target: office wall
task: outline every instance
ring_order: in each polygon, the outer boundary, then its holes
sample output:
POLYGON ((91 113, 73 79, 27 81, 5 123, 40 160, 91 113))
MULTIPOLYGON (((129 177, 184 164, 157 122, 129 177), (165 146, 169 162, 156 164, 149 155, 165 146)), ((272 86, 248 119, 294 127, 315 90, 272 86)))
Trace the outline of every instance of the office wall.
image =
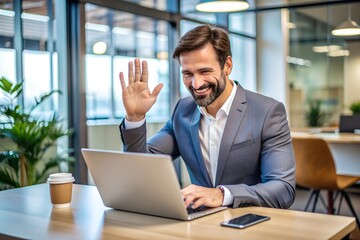
POLYGON ((118 151, 122 150, 122 145, 118 125, 114 124, 108 124, 106 125, 88 125, 87 129, 88 137, 88 148, 91 148, 105 150, 114 150, 118 151))
MULTIPOLYGON (((274 10, 273 11, 259 12, 256 16, 256 32, 257 40, 256 44, 257 52, 257 80, 258 92, 276 99, 281 102, 287 105, 287 96, 286 64, 285 60, 288 53, 288 38, 287 29, 284 29, 288 14, 286 11, 274 10)), ((257 5, 261 7, 262 3, 266 4, 266 1, 257 1, 257 5)), ((274 5, 278 3, 286 3, 286 1, 274 1, 274 5)))
POLYGON ((355 101, 360 101, 360 41, 354 42, 348 42, 347 48, 350 52, 350 56, 346 57, 345 61, 344 72, 344 104, 345 112, 349 112, 348 108, 351 103, 355 101))

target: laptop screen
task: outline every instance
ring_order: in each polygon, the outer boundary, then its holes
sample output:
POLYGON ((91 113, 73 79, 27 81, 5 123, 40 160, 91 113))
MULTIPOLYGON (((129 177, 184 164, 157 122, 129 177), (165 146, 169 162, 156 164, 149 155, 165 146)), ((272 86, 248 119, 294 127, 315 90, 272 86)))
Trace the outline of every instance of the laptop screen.
POLYGON ((360 114, 355 114, 357 115, 341 115, 340 118, 339 128, 339 132, 349 132, 354 133, 355 128, 356 129, 360 129, 360 114))

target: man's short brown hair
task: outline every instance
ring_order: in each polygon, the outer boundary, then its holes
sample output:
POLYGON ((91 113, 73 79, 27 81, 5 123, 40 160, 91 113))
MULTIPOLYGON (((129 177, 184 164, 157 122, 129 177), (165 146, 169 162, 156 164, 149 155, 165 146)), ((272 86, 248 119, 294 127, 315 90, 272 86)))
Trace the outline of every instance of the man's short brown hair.
POLYGON ((208 25, 201 25, 191 30, 181 37, 178 44, 173 53, 173 58, 179 60, 180 55, 184 52, 188 52, 201 49, 207 44, 210 43, 214 48, 217 55, 218 61, 222 69, 224 67, 227 57, 231 56, 231 52, 230 41, 227 33, 223 29, 216 27, 208 25))

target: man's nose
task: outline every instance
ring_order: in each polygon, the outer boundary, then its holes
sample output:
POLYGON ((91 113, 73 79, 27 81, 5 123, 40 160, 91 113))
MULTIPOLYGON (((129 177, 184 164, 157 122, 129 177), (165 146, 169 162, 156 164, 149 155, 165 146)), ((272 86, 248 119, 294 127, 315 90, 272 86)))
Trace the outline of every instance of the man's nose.
POLYGON ((198 89, 199 88, 203 85, 204 85, 205 82, 203 77, 201 75, 195 74, 193 77, 192 82, 192 86, 194 89, 198 89))

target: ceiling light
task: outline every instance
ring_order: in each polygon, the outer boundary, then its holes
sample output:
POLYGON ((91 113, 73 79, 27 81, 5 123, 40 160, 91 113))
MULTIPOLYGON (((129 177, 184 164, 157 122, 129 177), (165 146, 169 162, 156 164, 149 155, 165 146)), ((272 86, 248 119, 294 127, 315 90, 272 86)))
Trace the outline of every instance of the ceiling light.
POLYGON ((349 50, 336 50, 334 51, 329 51, 327 54, 328 56, 333 57, 340 57, 349 56, 350 54, 349 50))
POLYGON ((310 67, 312 63, 311 62, 310 60, 302 59, 300 58, 287 56, 286 59, 287 62, 291 64, 303 66, 310 67))
POLYGON ((351 36, 360 35, 360 27, 356 22, 349 19, 341 24, 335 29, 332 32, 333 35, 338 36, 351 36))
POLYGON ((161 60, 167 60, 168 58, 168 52, 166 51, 161 51, 157 53, 157 58, 161 60))
POLYGON ((313 46, 312 48, 313 52, 320 53, 325 53, 333 51, 340 50, 342 49, 342 47, 338 45, 328 45, 330 46, 325 45, 323 46, 313 46))
POLYGON ((94 54, 104 54, 106 52, 107 48, 107 44, 105 42, 99 41, 100 42, 96 42, 93 46, 93 50, 94 54))
POLYGON ((287 25, 288 29, 296 29, 296 24, 292 22, 288 22, 287 25))
POLYGON ((197 11, 206 12, 232 12, 245 10, 249 8, 249 4, 246 1, 242 0, 209 0, 205 0, 200 2, 200 3, 196 5, 196 9, 197 11))
POLYGON ((351 14, 350 5, 348 5, 348 20, 347 20, 339 25, 339 26, 332 31, 332 35, 339 36, 351 36, 360 35, 360 27, 355 21, 351 20, 351 14))

